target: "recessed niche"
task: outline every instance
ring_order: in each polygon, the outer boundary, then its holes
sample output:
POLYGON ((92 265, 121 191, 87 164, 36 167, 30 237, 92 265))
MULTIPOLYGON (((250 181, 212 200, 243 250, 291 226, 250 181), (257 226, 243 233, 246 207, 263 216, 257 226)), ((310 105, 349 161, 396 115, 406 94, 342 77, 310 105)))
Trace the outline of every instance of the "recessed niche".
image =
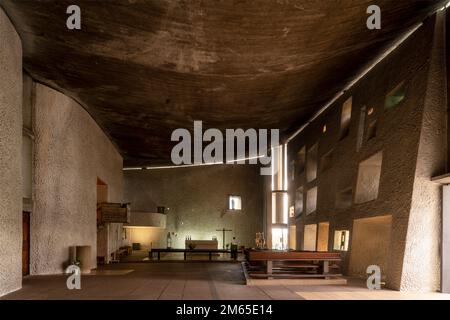
POLYGON ((308 215, 316 211, 317 205, 317 187, 313 187, 315 188, 312 188, 307 191, 306 202, 306 214, 308 215))
POLYGON ((334 241, 333 248, 334 250, 343 251, 348 251, 349 240, 350 234, 349 230, 335 230, 334 235, 334 241))
POLYGON ((342 139, 346 137, 349 133, 351 117, 352 107, 352 97, 350 97, 343 103, 341 111, 340 130, 340 139, 342 139))
POLYGON ((304 226, 303 249, 303 250, 308 251, 315 251, 316 249, 317 229, 317 224, 308 224, 304 226))
POLYGON ((306 155, 306 149, 304 145, 298 152, 297 154, 297 158, 296 173, 299 174, 303 173, 305 169, 306 155))
POLYGON ((296 215, 300 215, 303 211, 303 197, 304 199, 303 192, 303 187, 301 187, 297 189, 295 195, 295 213, 296 215))
POLYGON ((388 274, 391 241, 392 219, 392 215, 386 215, 367 218, 356 219, 353 221, 352 236, 352 245, 349 263, 349 274, 360 277, 361 276, 366 276, 366 270, 368 265, 376 265, 380 267, 382 271, 382 276, 388 274))
POLYGON ((291 160, 289 170, 291 181, 294 181, 295 179, 296 174, 295 169, 295 160, 291 160))
POLYGON ((377 122, 376 120, 372 120, 368 125, 367 132, 367 140, 369 140, 376 137, 377 131, 377 122))
POLYGON ((357 152, 361 149, 363 141, 364 131, 365 127, 366 111, 367 107, 365 106, 363 106, 360 110, 360 114, 359 119, 357 137, 357 143, 356 148, 357 152))
POLYGON ((381 151, 363 161, 359 164, 357 182, 356 190, 355 195, 355 203, 362 203, 376 199, 378 197, 378 193, 380 178, 382 162, 382 153, 381 151))
POLYGON ((322 222, 318 224, 318 233, 317 240, 318 238, 317 245, 317 251, 328 251, 328 247, 329 229, 329 222, 322 222))
POLYGON ((406 86, 403 80, 401 83, 400 83, 386 95, 385 100, 385 108, 390 109, 388 108, 393 108, 397 106, 404 100, 406 93, 406 86))
POLYGON ((331 151, 329 151, 321 157, 320 162, 320 172, 323 172, 331 168, 332 164, 332 158, 333 152, 331 151))
POLYGON ((348 187, 336 193, 336 208, 341 209, 345 209, 351 207, 352 203, 352 188, 350 187, 348 187))
POLYGON ((308 182, 315 180, 317 177, 317 148, 318 150, 317 143, 316 143, 308 149, 307 154, 306 161, 307 159, 306 168, 306 177, 308 182))

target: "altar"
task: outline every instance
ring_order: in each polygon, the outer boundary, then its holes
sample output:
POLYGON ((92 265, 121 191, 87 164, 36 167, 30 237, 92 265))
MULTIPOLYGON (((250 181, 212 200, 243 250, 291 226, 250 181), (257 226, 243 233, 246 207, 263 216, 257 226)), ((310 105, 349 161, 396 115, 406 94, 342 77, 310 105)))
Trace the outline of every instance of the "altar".
POLYGON ((217 239, 213 240, 195 240, 189 239, 191 240, 185 240, 185 248, 188 249, 198 249, 217 250, 218 248, 218 243, 217 239))

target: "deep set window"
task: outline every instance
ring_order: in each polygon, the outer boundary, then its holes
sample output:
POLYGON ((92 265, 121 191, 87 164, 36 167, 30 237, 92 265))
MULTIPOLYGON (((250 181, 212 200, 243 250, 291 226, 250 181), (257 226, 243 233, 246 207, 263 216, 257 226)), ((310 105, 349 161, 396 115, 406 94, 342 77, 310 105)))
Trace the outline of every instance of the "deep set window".
POLYGON ((228 209, 231 210, 241 210, 242 206, 241 201, 241 196, 234 195, 230 195, 228 201, 229 202, 228 209))
POLYGON ((349 230, 335 230, 334 235, 334 242, 333 249, 339 251, 348 251, 350 233, 349 230))
POLYGON ((359 164, 355 197, 355 203, 362 203, 370 201, 376 199, 378 196, 379 185, 381 172, 382 160, 382 150, 363 161, 359 164))
POLYGON ((308 149, 306 157, 307 162, 306 165, 306 177, 308 182, 315 180, 317 177, 317 154, 318 150, 317 143, 316 143, 308 149))
POLYGON ((341 111, 340 130, 340 139, 342 139, 349 135, 351 117, 352 109, 352 97, 350 97, 343 103, 341 111))
POLYGON ((307 191, 306 200, 306 214, 308 215, 316 211, 317 205, 317 187, 313 187, 315 188, 312 188, 307 191))
POLYGON ((388 93, 385 98, 385 107, 386 109, 393 108, 399 105, 404 99, 406 95, 406 86, 404 82, 402 80, 402 82, 398 84, 395 88, 388 93))
POLYGON ((300 215, 303 211, 303 187, 301 187, 297 189, 295 195, 295 213, 296 215, 300 215))

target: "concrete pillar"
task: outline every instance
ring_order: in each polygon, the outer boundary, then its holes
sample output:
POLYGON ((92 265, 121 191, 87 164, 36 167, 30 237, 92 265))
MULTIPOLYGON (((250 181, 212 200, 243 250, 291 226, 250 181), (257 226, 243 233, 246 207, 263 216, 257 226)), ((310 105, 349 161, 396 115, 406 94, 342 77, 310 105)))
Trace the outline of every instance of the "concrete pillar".
POLYGON ((440 186, 430 180, 433 176, 437 176, 445 171, 446 152, 446 121, 447 103, 446 90, 445 21, 445 10, 437 14, 429 23, 434 22, 434 31, 431 43, 431 50, 422 118, 420 125, 420 135, 410 211, 407 223, 408 225, 405 246, 400 287, 401 291, 436 291, 440 289, 440 272, 441 266, 440 250, 442 201, 440 186))

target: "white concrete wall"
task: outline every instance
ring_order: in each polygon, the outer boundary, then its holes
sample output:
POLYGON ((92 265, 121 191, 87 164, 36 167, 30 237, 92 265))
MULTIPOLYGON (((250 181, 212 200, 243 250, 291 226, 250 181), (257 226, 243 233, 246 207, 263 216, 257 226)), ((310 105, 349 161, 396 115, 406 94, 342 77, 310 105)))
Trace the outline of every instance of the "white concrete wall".
POLYGON ((0 190, 0 296, 20 288, 21 284, 22 217, 21 156, 22 130, 22 50, 20 38, 2 9, 0 7, 0 190))
MULTIPOLYGON (((111 202, 121 202, 123 198, 122 158, 109 139, 84 109, 72 99, 44 85, 36 84, 35 111, 35 166, 34 170, 35 192, 34 210, 31 216, 31 274, 46 274, 61 273, 69 257, 69 246, 80 245, 92 245, 92 258, 95 262, 97 248, 96 209, 97 196, 96 192, 97 176, 108 185, 108 197, 111 202)), ((120 235, 115 228, 112 232, 115 239, 110 247, 111 250, 120 245, 120 235)))
POLYGON ((445 11, 437 15, 434 33, 431 56, 427 80, 427 87, 424 104, 424 108, 420 125, 421 129, 415 175, 405 248, 401 289, 407 291, 435 291, 440 289, 441 253, 440 255, 442 200, 441 186, 431 181, 431 177, 445 173, 446 158, 445 154, 447 145, 446 136, 447 101, 446 72, 445 67, 446 63, 445 42, 445 11))

